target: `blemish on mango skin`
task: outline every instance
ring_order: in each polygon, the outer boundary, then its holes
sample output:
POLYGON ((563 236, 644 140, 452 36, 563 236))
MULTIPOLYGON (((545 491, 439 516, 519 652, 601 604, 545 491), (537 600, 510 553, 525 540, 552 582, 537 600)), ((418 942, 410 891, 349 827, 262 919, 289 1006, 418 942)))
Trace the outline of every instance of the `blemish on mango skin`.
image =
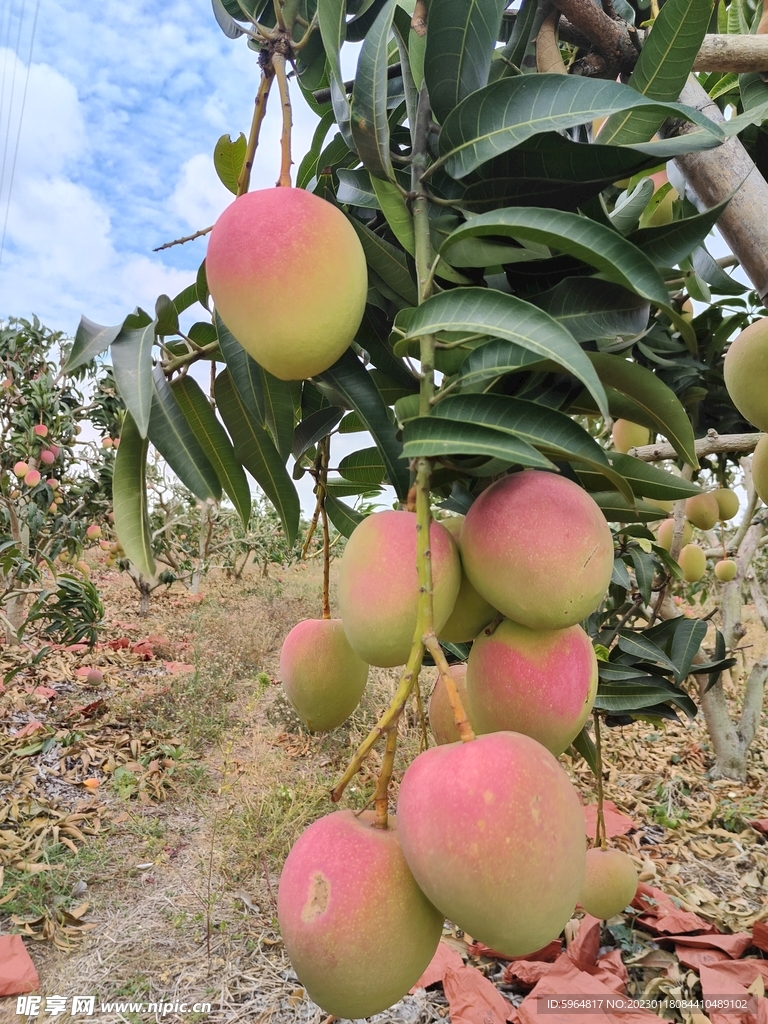
POLYGON ((487 789, 484 793, 484 800, 487 805, 495 801, 495 796, 493 792, 487 789))
POLYGON ((330 882, 321 872, 317 871, 311 876, 307 900, 302 909, 301 916, 302 921, 307 922, 311 921, 323 914, 327 909, 330 897, 330 882))

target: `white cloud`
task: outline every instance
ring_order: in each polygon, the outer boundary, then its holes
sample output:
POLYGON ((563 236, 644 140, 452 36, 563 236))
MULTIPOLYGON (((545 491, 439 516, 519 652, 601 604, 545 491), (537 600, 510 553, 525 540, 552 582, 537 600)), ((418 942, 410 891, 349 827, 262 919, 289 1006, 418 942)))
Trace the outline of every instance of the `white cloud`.
POLYGON ((222 211, 235 198, 218 179, 211 157, 207 154, 197 154, 189 159, 183 166, 176 186, 168 201, 168 206, 184 225, 194 231, 201 229, 213 223, 222 211))

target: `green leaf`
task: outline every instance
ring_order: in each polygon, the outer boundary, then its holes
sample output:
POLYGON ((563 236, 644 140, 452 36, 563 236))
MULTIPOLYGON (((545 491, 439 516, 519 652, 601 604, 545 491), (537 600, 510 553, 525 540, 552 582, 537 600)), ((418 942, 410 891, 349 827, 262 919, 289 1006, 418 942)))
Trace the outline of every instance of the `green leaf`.
POLYGON ((168 296, 164 294, 158 297, 155 306, 156 336, 161 337, 178 334, 179 330, 179 322, 178 315, 173 300, 168 296))
POLYGON ((475 386, 485 381, 498 379, 501 377, 541 362, 541 355, 512 342, 496 339, 482 345, 471 352, 460 366, 459 373, 463 387, 475 386))
POLYGON ((351 205, 368 209, 380 209, 380 204, 373 186, 371 177, 366 169, 356 169, 342 168, 337 171, 339 183, 337 191, 337 201, 341 204, 351 205))
POLYGON ((396 428, 391 422, 387 408, 371 376, 365 369, 360 360, 348 349, 333 366, 318 376, 320 380, 333 387, 356 412, 368 429, 381 453, 390 480, 400 500, 405 500, 410 484, 408 468, 402 460, 402 447, 396 436, 396 428))
POLYGON ((601 271, 605 278, 664 308, 670 305, 668 292, 660 273, 644 253, 614 230, 578 214, 550 209, 529 207, 500 209, 473 217, 470 221, 453 231, 443 244, 441 253, 455 243, 471 237, 494 236, 512 237, 519 241, 529 241, 545 245, 577 258, 601 271))
POLYGON ((294 407, 292 391, 292 382, 280 380, 261 367, 265 414, 265 423, 271 434, 277 448, 284 461, 289 457, 292 448, 294 432, 294 407))
POLYGON ((408 420, 403 427, 404 445, 404 454, 409 457, 422 456, 437 456, 478 455, 500 460, 504 463, 544 469, 555 468, 551 462, 525 441, 495 427, 464 421, 442 418, 438 415, 408 420))
POLYGON ((218 140, 214 149, 214 166, 219 179, 230 192, 236 195, 238 190, 238 181, 246 154, 247 144, 245 135, 241 132, 234 142, 229 134, 222 135, 218 140))
POLYGON ((388 41, 396 0, 387 0, 365 37, 358 61, 354 90, 351 101, 351 132, 359 155, 364 165, 374 177, 393 178, 393 173, 390 152, 390 134, 387 105, 388 81, 387 77, 388 57, 388 41))
POLYGON ((467 331, 504 339, 535 353, 542 359, 551 359, 583 382, 601 409, 607 410, 607 399, 586 355, 566 329, 544 312, 531 304, 510 295, 490 289, 470 288, 457 288, 432 297, 416 308, 402 311, 395 317, 394 330, 406 344, 424 334, 433 334, 442 331, 467 331))
POLYGON ((105 327, 95 323, 82 315, 75 336, 73 345, 64 368, 64 373, 70 373, 89 362, 97 356, 108 349, 121 333, 122 325, 105 327))
MULTIPOLYGON (((586 724, 571 745, 584 758, 595 777, 598 773, 598 768, 597 753, 595 745, 586 724)), ((532 0, 528 0, 529 6, 532 5, 532 0)))
POLYGON ((504 0, 440 0, 439 13, 435 12, 427 33, 424 63, 424 74, 434 115, 441 124, 454 107, 469 94, 486 85, 503 12, 506 5, 504 0))
POLYGON ((146 460, 149 442, 141 435, 129 411, 125 417, 121 432, 121 441, 115 462, 112 484, 114 523, 117 536, 128 558, 144 577, 150 579, 155 576, 156 568, 153 556, 149 526, 146 486, 146 460))
POLYGON ((697 710, 695 705, 689 696, 677 687, 661 678, 647 684, 641 682, 631 683, 600 683, 593 708, 612 713, 629 713, 652 707, 661 703, 672 703, 677 705, 691 718, 695 717, 697 710))
POLYGON ((353 482, 376 486, 380 485, 384 481, 386 474, 386 467, 378 447, 361 449, 342 458, 337 468, 344 478, 353 482))
POLYGON ((197 284, 194 282, 180 292, 173 300, 173 304, 178 316, 197 302, 197 284))
POLYGON ((251 501, 250 489, 244 470, 236 458, 232 444, 225 430, 216 417, 209 402, 197 382, 191 376, 187 375, 172 382, 171 389, 185 418, 190 426, 206 457, 214 469, 221 485, 231 500, 245 527, 250 517, 251 501))
POLYGON ((349 538, 356 527, 365 517, 328 492, 325 498, 325 508, 331 523, 344 537, 349 538))
POLYGON ((623 495, 616 491, 601 491, 599 492, 590 492, 593 499, 600 508, 608 522, 615 523, 631 523, 640 522, 645 523, 657 521, 662 514, 657 506, 652 506, 639 499, 630 502, 623 495))
MULTIPOLYGON (((630 87, 648 98, 665 101, 673 101, 677 99, 692 68, 708 27, 712 10, 712 0, 668 0, 662 7, 644 44, 629 81, 630 87)), ((652 137, 665 118, 665 114, 648 109, 624 112, 609 118, 600 131, 601 141, 617 143, 644 141, 652 137)))
POLYGON ((243 403, 251 416, 263 425, 266 423, 266 416, 262 369, 247 353, 224 324, 218 313, 214 311, 214 322, 222 354, 230 372, 231 379, 236 388, 243 403))
POLYGON ((196 278, 197 298, 199 303, 207 310, 209 310, 209 299, 210 295, 207 283, 207 278, 205 258, 199 266, 196 278))
POLYGON ((706 238, 729 203, 728 199, 707 211, 663 226, 641 228, 629 236, 628 241, 638 247, 651 262, 661 267, 674 267, 691 254, 706 238))
POLYGON ((341 477, 329 477, 327 483, 327 492, 337 497, 356 496, 367 494, 376 494, 380 492, 380 488, 371 486, 366 484, 354 483, 346 480, 341 477))
POLYGON ((315 129, 310 148, 302 159, 297 171, 296 180, 297 187, 305 188, 317 173, 318 159, 327 133, 335 122, 333 110, 330 110, 323 114, 315 129))
POLYGON ((297 424, 294 433, 292 448, 293 457, 298 460, 304 453, 318 441, 327 435, 340 421, 344 413, 344 409, 337 406, 328 406, 318 410, 297 424))
POLYGON ((391 230, 404 249, 413 256, 415 252, 415 240, 413 218, 408 208, 404 198, 397 185, 392 182, 372 176, 371 181, 378 203, 391 230))
POLYGON ((300 521, 300 503, 296 489, 266 428, 250 414, 233 384, 229 370, 224 370, 217 377, 213 387, 218 409, 233 442, 236 456, 260 486, 279 514, 289 543, 293 543, 297 535, 300 521))
POLYGON ((676 669, 675 665, 655 643, 640 632, 629 629, 619 629, 617 640, 620 650, 639 659, 662 665, 674 673, 676 669))
POLYGON ((318 0, 317 9, 318 23, 325 53, 330 82, 331 100, 334 117, 347 148, 354 150, 355 146, 350 124, 350 102, 346 93, 340 62, 340 49, 346 37, 346 0, 318 0))
POLYGON ((615 470, 629 482, 635 494, 647 498, 661 500, 676 500, 693 496, 701 492, 701 488, 696 484, 626 454, 610 452, 608 456, 615 470))
POLYGON ((685 679, 707 633, 707 623, 701 619, 685 619, 679 624, 674 633, 669 654, 672 661, 676 667, 676 677, 679 682, 685 679))
POLYGON ((648 369, 621 357, 604 353, 589 353, 589 357, 602 383, 630 398, 641 411, 644 417, 643 424, 665 436, 684 460, 694 468, 698 468, 698 460, 696 456, 693 429, 684 408, 675 394, 661 379, 648 369))
POLYGON ((649 604, 651 600, 653 579, 656 566, 653 557, 649 554, 636 547, 632 546, 628 551, 633 567, 639 591, 645 603, 649 604))
POLYGON ((467 424, 472 423, 511 434, 552 459, 583 462, 608 478, 630 500, 634 499, 632 491, 621 475, 613 470, 603 449, 582 427, 568 416, 537 403, 502 395, 485 394, 449 396, 435 406, 435 415, 467 424))
POLYGON ((153 373, 154 389, 148 435, 150 440, 185 486, 201 500, 220 500, 221 488, 217 474, 207 457, 191 426, 184 415, 170 387, 160 366, 156 366, 153 373))
POLYGON ((154 391, 152 379, 152 350, 155 339, 156 322, 152 321, 145 326, 134 329, 123 329, 112 344, 111 353, 115 381, 125 404, 132 416, 141 436, 146 437, 149 425, 150 413, 154 391))
POLYGON ((553 288, 536 297, 536 304, 564 326, 579 343, 598 339, 621 337, 632 337, 639 334, 646 328, 650 309, 649 303, 621 286, 594 278, 565 278, 553 288))
POLYGON ((418 300, 416 286, 410 273, 404 253, 362 224, 354 218, 349 218, 357 233, 363 247, 368 265, 384 282, 411 305, 415 305, 418 300))
POLYGON ((537 74, 501 79, 468 96, 447 117, 439 137, 439 159, 430 167, 430 173, 443 164, 453 177, 461 179, 486 162, 537 134, 568 129, 614 112, 644 108, 662 117, 677 116, 698 124, 703 132, 686 134, 683 145, 692 148, 711 148, 719 144, 724 137, 722 130, 694 109, 674 103, 661 104, 640 95, 628 86, 579 76, 551 74, 537 74))

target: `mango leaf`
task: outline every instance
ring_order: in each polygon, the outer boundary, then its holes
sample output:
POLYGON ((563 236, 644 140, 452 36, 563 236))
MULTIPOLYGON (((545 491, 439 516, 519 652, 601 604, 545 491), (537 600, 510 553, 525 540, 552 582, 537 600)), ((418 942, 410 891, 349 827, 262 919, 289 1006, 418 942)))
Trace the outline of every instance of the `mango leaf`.
POLYGON ((402 311, 395 316, 394 335, 400 335, 399 347, 426 334, 433 334, 443 331, 467 331, 504 339, 535 353, 542 359, 551 359, 583 382, 600 408, 607 412, 607 399, 586 355, 568 331, 546 313, 529 303, 510 295, 490 289, 470 288, 458 288, 429 298, 419 307, 402 311))
POLYGON ((618 285, 597 278, 566 278, 553 288, 536 297, 536 304, 564 326, 578 342, 593 341, 597 339, 634 336, 640 334, 647 326, 650 309, 650 304, 634 293, 618 285))
POLYGON ((294 431, 294 404, 292 394, 291 382, 280 380, 261 367, 262 389, 264 398, 265 422, 271 434, 277 448, 284 461, 289 457, 292 448, 294 431))
POLYGON ((297 492, 271 437, 265 427, 251 415, 234 386, 228 369, 218 375, 214 384, 214 393, 218 409, 233 442, 236 456, 262 489, 280 516, 287 539, 292 544, 297 536, 300 519, 300 504, 297 492))
POLYGON ((495 339, 473 350, 460 365, 459 374, 463 387, 474 387, 488 380, 494 380, 542 362, 540 355, 512 342, 499 339, 495 339))
MULTIPOLYGON (((712 9, 711 0, 667 0, 655 20, 641 51, 629 82, 631 88, 651 99, 672 101, 677 99, 692 68, 708 27, 712 9)), ((629 111, 611 116, 603 126, 600 133, 601 141, 617 143, 643 142, 651 138, 664 120, 664 115, 648 109, 629 111)))
POLYGON ((629 236, 628 241, 638 247, 652 263, 661 267, 675 267, 692 253, 706 238, 729 203, 730 198, 705 212, 661 226, 641 228, 629 236))
POLYGON ((356 169, 340 168, 337 172, 339 183, 337 191, 337 201, 341 204, 346 204, 369 209, 380 209, 380 204, 373 186, 370 174, 364 169, 356 169))
POLYGON ((475 216, 470 221, 453 231, 443 244, 441 253, 453 244, 468 238, 488 235, 508 237, 542 244, 575 257, 601 271, 605 278, 664 308, 670 305, 668 292, 660 273, 644 253, 614 230, 585 217, 565 211, 530 207, 526 208, 507 208, 475 216))
POLYGON ((108 349, 121 333, 122 325, 110 326, 102 326, 90 320, 85 316, 81 316, 72 347, 64 367, 64 373, 70 373, 87 363, 108 349))
POLYGON ((161 337, 178 334, 179 330, 179 323, 178 314, 173 301, 169 296, 163 294, 158 297, 155 306, 156 336, 161 337))
POLYGON ((292 446, 292 456, 297 460, 311 447, 330 432, 340 421, 344 413, 344 409, 337 406, 327 406, 318 410, 298 423, 294 431, 292 446))
POLYGON ((355 146, 350 126, 350 103, 346 93, 340 62, 340 49, 346 37, 346 0, 317 0, 317 18, 326 59, 330 81, 331 101, 334 117, 347 147, 354 150, 355 146))
POLYGON ((415 240, 413 219, 404 198, 397 185, 392 182, 375 177, 371 177, 371 184, 374 190, 378 204, 393 233, 407 253, 415 256, 415 240))
POLYGON ((390 133, 387 108, 388 88, 387 68, 388 42, 396 0, 387 0, 365 37, 358 61, 354 90, 351 101, 350 123, 352 136, 358 153, 364 165, 374 177, 393 178, 393 173, 390 152, 390 133))
POLYGON ((441 124, 455 106, 469 94, 486 85, 506 0, 440 0, 439 16, 434 17, 427 34, 424 63, 424 74, 434 116, 441 124))
POLYGON ((192 377, 187 375, 172 382, 171 389, 179 406, 208 460, 213 467, 222 487, 231 500, 245 527, 250 517, 251 503, 250 489, 244 470, 236 457, 230 440, 224 428, 216 417, 208 401, 200 387, 192 377))
POLYGON ((632 546, 628 551, 633 567, 639 591, 645 603, 650 604, 652 593, 652 587, 656 564, 651 554, 643 551, 639 548, 632 546))
POLYGON ((349 538, 357 525, 366 517, 356 511, 330 493, 326 493, 325 506, 329 519, 338 532, 345 537, 349 538))
POLYGON ((593 774, 597 776, 598 770, 597 751, 593 740, 586 725, 585 725, 577 737, 573 740, 572 747, 584 758, 593 774))
POLYGON ((593 499, 600 508, 609 523, 646 523, 656 521, 663 515, 657 506, 652 506, 638 498, 632 502, 628 501, 623 495, 616 491, 600 491, 598 492, 590 492, 593 499))
POLYGON ((568 416, 539 404, 503 395, 485 394, 449 396, 435 406, 435 415, 465 424, 478 424, 510 434, 532 446, 542 454, 553 459, 584 462, 608 478, 630 501, 634 498, 631 488, 618 473, 613 470, 603 449, 582 427, 568 416))
POLYGON ((593 708, 611 713, 629 713, 650 708, 662 703, 673 703, 682 709, 690 719, 697 715, 696 705, 684 691, 660 678, 656 678, 653 682, 646 684, 641 682, 623 683, 601 682, 593 708))
POLYGON ((629 629, 620 629, 617 636, 617 642, 620 650, 643 661, 650 661, 668 668, 671 672, 676 673, 676 666, 667 656, 653 641, 644 636, 642 632, 629 629))
MULTIPOLYGON (((446 118, 439 139, 439 159, 429 168, 428 177, 441 165, 455 178, 463 178, 489 160, 540 133, 564 130, 615 112, 643 108, 661 117, 677 116, 699 125, 700 131, 691 133, 678 140, 673 148, 683 152, 715 147, 723 141, 724 134, 720 127, 692 108, 674 103, 657 103, 642 96, 628 86, 579 76, 552 74, 535 74, 502 79, 480 89, 463 100, 446 118)), ((634 148, 643 153, 645 143, 634 148)), ((663 152, 674 155, 666 145, 663 152)))
POLYGON ((362 224, 354 218, 349 218, 357 233, 363 247, 368 265, 384 282, 411 305, 415 305, 418 300, 416 286, 410 273, 404 253, 362 224))
POLYGON ((182 482, 201 500, 221 500, 221 487, 218 476, 180 407, 160 366, 156 366, 153 371, 154 387, 148 434, 150 440, 182 482))
POLYGON ((323 114, 315 129, 310 147, 302 159, 297 171, 296 180, 297 187, 305 189, 317 172, 319 155, 322 149, 325 138, 331 127, 335 122, 333 110, 329 110, 323 114))
POLYGON ((676 500, 693 496, 701 492, 701 488, 696 484, 626 454, 611 452, 607 454, 615 470, 629 482, 635 494, 647 498, 661 500, 676 500))
POLYGON ((358 450, 343 457, 339 463, 338 469, 344 478, 353 482, 374 486, 378 486, 384 481, 386 474, 386 467, 377 446, 358 450))
POLYGON ((217 312, 214 311, 214 322, 222 354, 230 372, 231 380, 235 385, 242 401, 251 416, 263 425, 266 421, 266 416, 262 369, 246 352, 228 329, 217 312))
POLYGON ((173 298, 173 302, 176 313, 180 314, 185 311, 197 302, 197 285, 194 281, 173 298))
POLYGON ((141 436, 146 437, 149 425, 150 413, 154 391, 152 379, 152 349, 154 344, 156 321, 151 321, 144 326, 133 329, 123 329, 112 344, 111 353, 115 381, 125 404, 132 416, 141 436))
POLYGON ((669 654, 670 658, 676 667, 676 677, 679 682, 685 679, 707 633, 707 624, 704 620, 684 618, 674 633, 669 654))
POLYGON ((684 408, 675 394, 661 379, 648 369, 621 357, 604 353, 589 353, 589 357, 602 383, 618 391, 631 399, 644 415, 643 423, 666 437, 681 457, 694 468, 698 468, 692 427, 684 408))
POLYGON ((525 441, 507 432, 498 430, 491 426, 443 418, 438 415, 408 420, 403 429, 404 443, 404 454, 410 457, 421 456, 437 456, 478 455, 500 460, 504 463, 544 469, 555 468, 551 462, 525 441))
POLYGON ((406 499, 410 483, 408 468, 402 460, 402 447, 396 436, 396 429, 390 420, 387 408, 371 376, 365 369, 360 360, 348 349, 332 367, 318 375, 318 379, 333 387, 356 412, 368 429, 381 453, 387 472, 387 476, 401 501, 406 499))
POLYGON ((144 577, 150 579, 155 576, 156 568, 152 552, 147 503, 146 482, 146 460, 149 442, 141 436, 129 411, 125 417, 121 432, 121 441, 115 462, 112 484, 113 508, 116 534, 128 558, 144 577))
POLYGON ((214 16, 222 31, 228 38, 235 39, 243 34, 243 30, 236 22, 227 11, 221 0, 211 0, 214 16))
POLYGON ((623 560, 618 557, 614 559, 614 565, 611 579, 611 583, 619 586, 626 590, 630 590, 632 585, 627 568, 623 560))
POLYGON ((238 188, 238 181, 246 154, 247 144, 245 135, 241 132, 234 142, 229 134, 225 134, 220 137, 215 145, 213 159, 216 172, 223 185, 232 193, 236 195, 238 188))

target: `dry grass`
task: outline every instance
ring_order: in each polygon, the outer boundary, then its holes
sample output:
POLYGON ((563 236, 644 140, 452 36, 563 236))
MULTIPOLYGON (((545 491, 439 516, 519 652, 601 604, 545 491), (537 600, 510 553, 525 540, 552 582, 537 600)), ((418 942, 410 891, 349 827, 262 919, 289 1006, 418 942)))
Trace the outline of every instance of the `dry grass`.
MULTIPOLYGON (((391 697, 397 673, 374 669, 363 703, 347 725, 327 736, 308 736, 275 685, 280 643, 298 619, 319 613, 317 568, 280 571, 265 579, 255 574, 236 584, 222 578, 207 581, 205 601, 195 605, 177 590, 153 598, 151 617, 140 624, 140 632, 167 635, 180 660, 195 661, 197 674, 176 678, 170 691, 139 702, 125 692, 122 712, 159 730, 174 729, 202 759, 187 766, 188 775, 177 796, 161 805, 110 795, 111 810, 128 815, 90 845, 90 861, 67 866, 65 887, 84 880, 92 906, 88 917, 99 926, 68 955, 44 944, 30 943, 44 994, 95 994, 98 1000, 212 1002, 206 1021, 319 1024, 326 1016, 308 1002, 287 961, 276 930, 275 895, 281 860, 305 825, 331 809, 327 795, 353 750, 391 697)), ((750 779, 744 784, 710 784, 703 778, 710 756, 702 722, 658 729, 643 725, 608 732, 606 758, 610 773, 606 795, 642 825, 637 834, 617 841, 634 855, 645 876, 702 913, 735 929, 767 910, 768 853, 746 821, 765 812, 768 733, 764 724, 752 755, 750 779)), ((446 1010, 441 995, 409 997, 377 1020, 401 1024, 442 1019, 446 1010)), ((113 621, 135 623, 136 596, 125 577, 102 580, 113 621)), ((359 808, 371 797, 378 761, 375 755, 350 787, 344 804, 359 808)), ((401 730, 400 769, 419 749, 419 725, 411 712, 401 730)), ((97 1016, 98 1021, 192 1021, 194 1015, 129 1013, 97 1016)), ((594 800, 591 776, 582 764, 568 766, 586 800, 594 800)), ((764 632, 752 622, 746 642, 766 646, 764 632)), ((12 1001, 0 1001, 0 1020, 18 1020, 12 1001)))

